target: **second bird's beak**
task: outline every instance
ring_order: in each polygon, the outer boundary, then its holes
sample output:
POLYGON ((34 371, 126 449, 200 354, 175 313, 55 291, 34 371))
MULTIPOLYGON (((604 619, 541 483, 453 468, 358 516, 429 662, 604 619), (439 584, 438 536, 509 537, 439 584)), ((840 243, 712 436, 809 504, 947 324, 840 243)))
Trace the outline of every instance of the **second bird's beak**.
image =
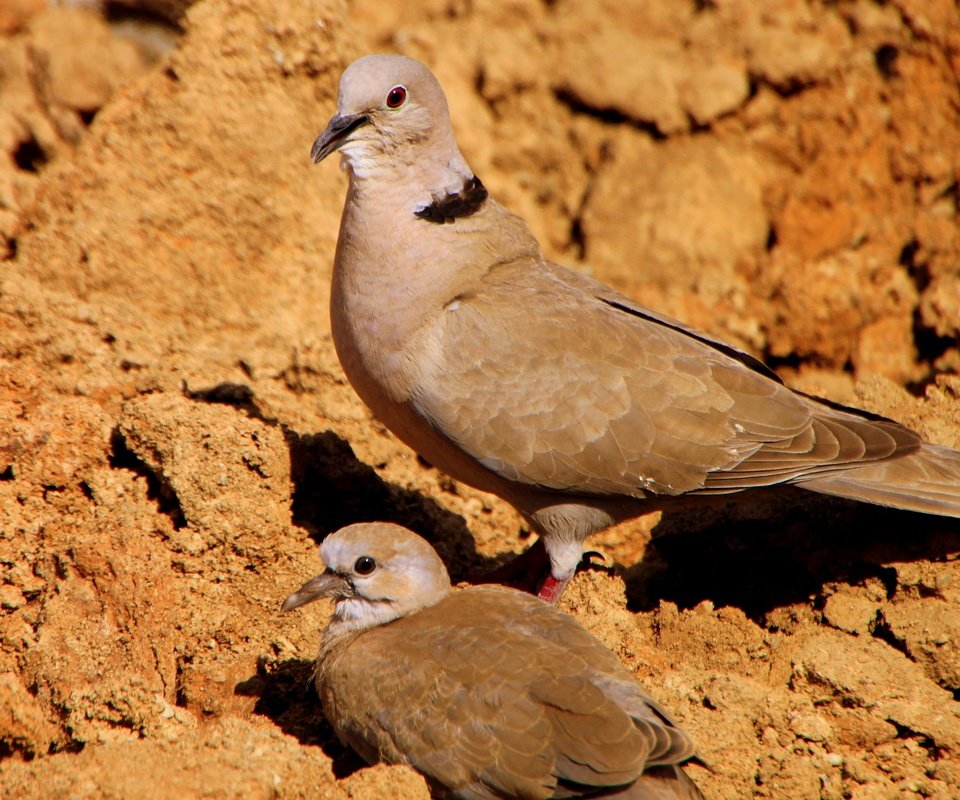
POLYGON ((333 572, 325 572, 307 581, 299 590, 285 598, 280 611, 285 613, 324 597, 332 596, 341 596, 349 590, 349 585, 345 579, 333 572))
POLYGON ((314 163, 318 163, 333 152, 337 150, 345 144, 350 133, 370 121, 368 116, 364 114, 348 115, 336 114, 329 122, 327 126, 314 143, 311 150, 311 156, 314 163))

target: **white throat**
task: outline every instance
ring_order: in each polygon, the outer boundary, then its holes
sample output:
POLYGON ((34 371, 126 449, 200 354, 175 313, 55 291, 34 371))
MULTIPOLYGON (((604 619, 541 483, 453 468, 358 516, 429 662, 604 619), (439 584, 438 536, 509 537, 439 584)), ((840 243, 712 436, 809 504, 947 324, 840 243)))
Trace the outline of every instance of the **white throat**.
POLYGON ((335 629, 338 633, 363 630, 392 622, 404 615, 404 611, 396 601, 383 600, 379 601, 371 601, 364 598, 350 598, 338 600, 336 607, 328 628, 335 629))
POLYGON ((405 143, 393 150, 384 150, 381 144, 364 139, 348 141, 341 149, 341 169, 348 172, 352 189, 360 197, 375 196, 385 192, 392 194, 402 189, 403 197, 397 206, 406 206, 412 213, 426 206, 438 197, 459 192, 474 174, 454 143, 444 147, 429 147, 415 143, 405 143))

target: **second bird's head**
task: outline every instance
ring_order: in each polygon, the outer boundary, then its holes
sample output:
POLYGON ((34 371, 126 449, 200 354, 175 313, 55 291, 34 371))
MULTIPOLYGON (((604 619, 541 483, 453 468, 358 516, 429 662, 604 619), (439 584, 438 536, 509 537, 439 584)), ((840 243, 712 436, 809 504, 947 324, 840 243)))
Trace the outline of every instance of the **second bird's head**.
POLYGON ((405 528, 391 523, 358 523, 338 530, 323 541, 320 551, 327 570, 306 583, 283 602, 282 611, 289 611, 323 597, 333 597, 336 606, 331 626, 346 630, 361 630, 390 622, 440 602, 450 591, 450 581, 446 568, 434 549, 427 541, 405 528))

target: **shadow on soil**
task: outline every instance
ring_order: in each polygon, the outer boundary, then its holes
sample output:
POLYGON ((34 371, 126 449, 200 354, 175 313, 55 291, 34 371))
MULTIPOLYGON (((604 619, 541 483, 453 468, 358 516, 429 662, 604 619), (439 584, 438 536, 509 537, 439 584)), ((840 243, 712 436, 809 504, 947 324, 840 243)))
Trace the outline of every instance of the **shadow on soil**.
POLYGON ((366 765, 351 749, 340 742, 324 716, 313 682, 313 662, 299 659, 289 659, 273 663, 259 662, 256 674, 236 686, 235 691, 238 695, 258 698, 254 707, 254 713, 267 717, 283 732, 294 737, 303 745, 320 747, 333 762, 332 769, 337 779, 345 778, 366 765))
POLYGON ((489 570, 495 562, 478 554, 473 538, 462 517, 446 509, 430 497, 383 480, 371 466, 358 459, 347 441, 332 431, 302 434, 283 425, 262 410, 252 389, 247 385, 227 382, 202 390, 188 391, 187 396, 196 401, 229 405, 269 425, 280 427, 289 449, 293 492, 291 513, 293 522, 306 530, 319 543, 328 534, 348 524, 371 521, 386 521, 404 525, 431 541, 447 564, 454 581, 462 580, 468 573, 489 570))
POLYGON ((347 441, 331 431, 303 435, 285 429, 291 460, 291 473, 294 486, 292 509, 293 522, 310 532, 320 542, 325 535, 351 523, 370 521, 385 521, 400 524, 422 535, 434 545, 447 565, 453 581, 462 580, 469 572, 490 569, 495 561, 478 555, 473 537, 462 517, 446 509, 430 497, 382 480, 373 468, 358 459, 347 441))
POLYGON ((873 576, 881 580, 891 595, 896 589, 896 572, 892 564, 922 560, 941 561, 960 555, 960 520, 892 510, 784 488, 759 505, 735 504, 708 512, 666 512, 644 561, 625 571, 629 609, 650 610, 663 598, 687 609, 706 599, 718 606, 737 606, 756 621, 775 608, 816 598, 825 584, 837 581, 855 585, 873 576))

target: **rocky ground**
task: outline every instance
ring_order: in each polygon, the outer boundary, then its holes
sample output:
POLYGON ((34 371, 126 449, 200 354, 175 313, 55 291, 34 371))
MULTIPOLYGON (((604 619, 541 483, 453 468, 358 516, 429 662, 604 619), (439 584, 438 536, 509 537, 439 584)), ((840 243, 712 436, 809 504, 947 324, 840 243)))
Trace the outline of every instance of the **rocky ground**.
MULTIPOLYGON (((315 544, 328 531, 362 518, 399 520, 434 539, 458 579, 530 544, 519 518, 505 504, 452 481, 419 460, 371 418, 343 377, 331 347, 326 305, 344 179, 332 162, 312 167, 308 148, 333 111, 339 73, 359 53, 398 50, 430 63, 447 89, 461 149, 493 194, 529 220, 549 255, 762 357, 793 385, 899 419, 940 443, 960 448, 960 14, 952 0, 692 0, 569 2, 432 0, 417 4, 376 0, 132 0, 49 9, 42 0, 7 0, 0 10, 0 787, 8 797, 427 797, 421 778, 401 768, 365 768, 336 742, 307 683, 325 607, 279 617, 278 603, 319 567, 315 544)), ((594 538, 608 565, 579 575, 564 602, 694 734, 713 769, 690 768, 709 798, 878 799, 960 797, 960 531, 957 524, 814 499, 699 519, 643 518, 594 538), (681 534, 648 542, 654 526, 681 534)))

